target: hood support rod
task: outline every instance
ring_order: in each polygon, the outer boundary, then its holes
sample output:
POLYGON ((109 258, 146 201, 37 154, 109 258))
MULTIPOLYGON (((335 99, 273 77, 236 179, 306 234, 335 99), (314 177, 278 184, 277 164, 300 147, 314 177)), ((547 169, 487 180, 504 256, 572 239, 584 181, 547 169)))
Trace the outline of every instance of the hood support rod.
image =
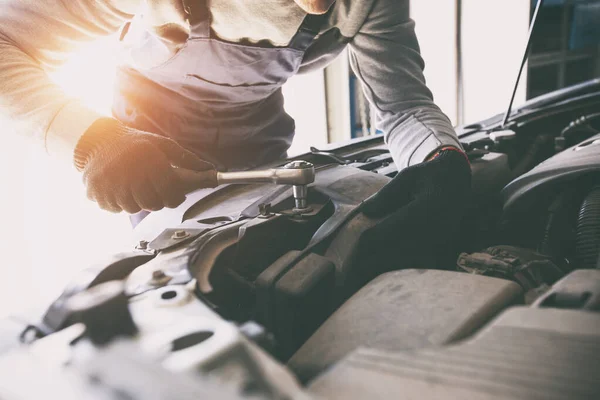
POLYGON ((527 43, 515 84, 513 89, 512 94, 507 111, 503 120, 501 127, 505 128, 509 120, 511 114, 514 101, 516 94, 517 89, 521 79, 522 73, 528 58, 532 43, 533 33, 539 14, 545 0, 538 0, 530 25, 527 43))

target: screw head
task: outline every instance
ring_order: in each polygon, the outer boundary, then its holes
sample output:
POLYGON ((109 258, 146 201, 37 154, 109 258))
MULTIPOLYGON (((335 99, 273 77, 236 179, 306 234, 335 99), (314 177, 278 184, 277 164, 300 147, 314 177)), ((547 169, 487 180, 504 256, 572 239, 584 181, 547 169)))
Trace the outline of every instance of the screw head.
POLYGON ((137 249, 144 250, 148 249, 149 242, 145 240, 140 240, 137 246, 136 247, 137 249))
POLYGON ((190 235, 187 231, 183 230, 179 230, 175 232, 174 233, 172 236, 173 239, 182 239, 186 238, 190 235))

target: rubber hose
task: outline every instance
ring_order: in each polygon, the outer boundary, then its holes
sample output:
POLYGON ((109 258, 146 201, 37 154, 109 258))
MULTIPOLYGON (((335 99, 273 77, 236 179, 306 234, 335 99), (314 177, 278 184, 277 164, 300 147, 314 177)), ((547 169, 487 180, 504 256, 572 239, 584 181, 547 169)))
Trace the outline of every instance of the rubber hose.
POLYGON ((600 249, 600 186, 595 186, 586 197, 583 202, 580 209, 577 223, 576 238, 576 257, 578 264, 578 268, 591 269, 596 268, 600 249))

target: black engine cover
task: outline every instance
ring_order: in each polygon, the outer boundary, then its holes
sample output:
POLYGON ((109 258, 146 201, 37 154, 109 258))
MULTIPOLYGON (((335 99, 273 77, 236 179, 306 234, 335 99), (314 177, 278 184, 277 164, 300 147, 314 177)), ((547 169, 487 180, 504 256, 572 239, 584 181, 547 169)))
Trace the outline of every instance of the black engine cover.
POLYGON ((550 158, 510 183, 503 189, 504 209, 505 215, 526 211, 535 205, 537 199, 546 197, 557 185, 566 183, 585 176, 600 173, 600 134, 599 134, 550 158))

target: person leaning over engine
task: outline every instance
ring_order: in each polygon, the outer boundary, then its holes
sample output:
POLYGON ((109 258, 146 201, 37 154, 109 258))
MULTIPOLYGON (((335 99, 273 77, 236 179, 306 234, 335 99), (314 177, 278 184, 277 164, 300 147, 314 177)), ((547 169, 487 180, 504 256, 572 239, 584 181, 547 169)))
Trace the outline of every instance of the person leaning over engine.
POLYGON ((281 85, 297 73, 323 68, 347 47, 353 69, 371 106, 376 110, 378 123, 400 172, 385 189, 365 203, 364 212, 374 217, 392 213, 387 222, 399 230, 411 228, 410 236, 419 237, 414 229, 422 231, 423 239, 432 240, 432 231, 442 239, 454 233, 470 188, 470 167, 449 120, 434 103, 423 76, 423 65, 407 0, 141 0, 5 0, 0 7, 0 101, 3 109, 25 135, 35 136, 45 143, 48 152, 71 159, 83 176, 89 198, 108 211, 133 213, 177 206, 186 198, 185 170, 203 171, 207 186, 214 182, 213 164, 225 168, 248 168, 284 157, 294 135, 294 120, 284 111, 281 85), (131 62, 118 70, 112 118, 100 116, 64 94, 48 77, 46 71, 61 64, 77 44, 117 32, 125 24, 120 35, 128 45, 131 62))

